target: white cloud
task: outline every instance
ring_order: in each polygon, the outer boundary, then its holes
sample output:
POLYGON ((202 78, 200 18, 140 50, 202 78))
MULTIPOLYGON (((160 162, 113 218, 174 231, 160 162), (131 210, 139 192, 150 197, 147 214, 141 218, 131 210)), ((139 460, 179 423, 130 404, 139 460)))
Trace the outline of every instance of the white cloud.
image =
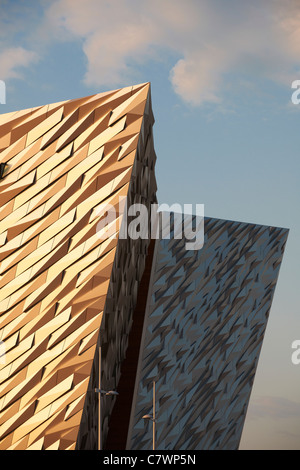
MULTIPOLYGON (((34 50, 38 50, 39 39, 44 44, 63 40, 80 41, 87 63, 84 80, 87 85, 111 86, 135 83, 139 70, 150 60, 162 60, 169 53, 174 62, 170 69, 170 81, 176 93, 185 101, 197 106, 207 102, 220 104, 224 96, 224 85, 228 85, 229 75, 235 74, 243 80, 254 80, 261 77, 290 86, 291 81, 295 79, 295 70, 300 69, 300 6, 298 0, 272 0, 244 2, 237 0, 155 0, 84 0, 52 0, 49 7, 49 2, 40 2, 45 8, 45 18, 36 29, 34 50)), ((36 58, 34 52, 18 47, 4 53, 1 66, 8 76, 18 76, 17 67, 30 65, 36 58)), ((33 45, 34 34, 31 30, 29 34, 33 45)))
MULTIPOLYGON (((84 81, 89 85, 111 85, 123 82, 132 77, 133 73, 133 64, 144 62, 154 54, 153 46, 162 44, 161 32, 163 28, 159 26, 151 14, 147 17, 142 7, 145 6, 145 1, 120 0, 116 2, 111 2, 95 0, 88 0, 84 2, 76 0, 58 0, 53 3, 49 9, 47 15, 50 30, 56 27, 61 38, 65 32, 65 38, 69 40, 72 35, 83 39, 83 50, 87 58, 87 69, 84 81)), ((154 5, 158 8, 158 0, 152 0, 154 5)))
POLYGON ((182 97, 186 101, 195 105, 200 105, 204 102, 208 102, 219 103, 221 100, 220 96, 221 78, 224 65, 224 58, 221 51, 213 47, 208 47, 206 49, 187 54, 184 59, 180 59, 171 70, 170 75, 170 79, 176 93, 182 97))
POLYGON ((6 47, 0 54, 0 76, 2 80, 6 80, 12 78, 22 78, 20 68, 27 67, 34 63, 38 60, 38 56, 36 52, 28 50, 22 47, 6 47))
POLYGON ((48 10, 47 17, 52 29, 58 27, 61 35, 80 37, 83 41, 83 50, 87 58, 87 68, 85 79, 86 84, 107 85, 120 84, 134 78, 134 74, 138 67, 150 58, 159 58, 160 48, 177 54, 179 58, 170 71, 170 79, 175 92, 184 100, 196 106, 206 102, 220 103, 222 98, 222 82, 227 74, 234 72, 247 75, 259 76, 286 83, 292 78, 293 65, 299 63, 300 41, 300 10, 295 1, 289 1, 283 9, 279 0, 266 0, 262 6, 261 1, 243 2, 232 0, 228 2, 201 0, 154 0, 150 2, 143 0, 120 0, 116 3, 102 0, 56 0, 48 10))

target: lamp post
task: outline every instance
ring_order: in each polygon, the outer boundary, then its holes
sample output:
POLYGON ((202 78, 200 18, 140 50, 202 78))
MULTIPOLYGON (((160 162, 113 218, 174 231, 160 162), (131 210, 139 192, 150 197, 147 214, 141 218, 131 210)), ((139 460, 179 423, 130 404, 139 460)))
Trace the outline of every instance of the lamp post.
POLYGON ((101 388, 101 347, 99 347, 99 371, 98 388, 95 388, 95 393, 98 393, 98 450, 102 450, 102 444, 101 439, 102 441, 101 424, 101 396, 114 396, 119 395, 117 391, 112 390, 106 391, 102 389, 101 388))
POLYGON ((155 389, 155 381, 153 381, 153 413, 152 415, 148 414, 143 416, 142 419, 146 419, 152 421, 153 425, 153 450, 155 450, 155 446, 156 428, 156 411, 155 404, 156 400, 155 389))

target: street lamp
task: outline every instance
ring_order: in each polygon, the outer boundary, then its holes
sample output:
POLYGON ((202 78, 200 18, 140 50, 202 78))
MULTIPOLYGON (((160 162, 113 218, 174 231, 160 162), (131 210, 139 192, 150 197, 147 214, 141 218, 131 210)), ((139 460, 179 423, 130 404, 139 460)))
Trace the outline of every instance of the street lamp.
POLYGON ((156 419, 155 400, 155 381, 153 381, 153 415, 147 414, 142 417, 142 419, 144 419, 152 421, 153 425, 153 450, 155 450, 155 443, 156 425, 156 419))
POLYGON ((100 394, 103 395, 107 396, 112 395, 119 395, 119 393, 115 391, 111 390, 112 391, 107 391, 96 388, 95 387, 95 392, 100 394))

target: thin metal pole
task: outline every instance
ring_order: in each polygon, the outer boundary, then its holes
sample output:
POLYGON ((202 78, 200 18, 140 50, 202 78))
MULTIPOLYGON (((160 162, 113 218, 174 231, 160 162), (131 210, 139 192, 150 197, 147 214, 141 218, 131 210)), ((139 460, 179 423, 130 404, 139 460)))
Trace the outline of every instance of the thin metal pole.
MULTIPOLYGON (((101 450, 101 393, 98 393, 98 450, 101 450)), ((100 391, 101 389, 101 347, 99 347, 99 372, 98 387, 100 391)))
POLYGON ((156 418, 155 411, 155 400, 156 402, 155 393, 155 381, 153 381, 153 450, 155 450, 155 434, 156 430, 155 428, 156 424, 155 419, 156 418))

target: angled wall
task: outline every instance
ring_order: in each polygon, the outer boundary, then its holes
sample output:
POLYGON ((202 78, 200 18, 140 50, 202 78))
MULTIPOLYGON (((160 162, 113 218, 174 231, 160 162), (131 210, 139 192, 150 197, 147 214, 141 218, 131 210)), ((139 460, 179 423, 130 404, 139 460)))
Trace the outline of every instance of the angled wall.
MULTIPOLYGON (((117 387, 121 364, 125 354, 138 287, 143 270, 149 240, 119 239, 119 232, 124 222, 122 203, 142 202, 149 204, 155 201, 156 184, 154 174, 155 157, 152 135, 153 120, 149 83, 75 100, 62 102, 0 116, 0 163, 6 163, 0 187, 0 339, 6 350, 5 363, 0 365, 0 449, 60 449, 97 448, 98 423, 94 411, 98 403, 94 389, 99 373, 97 349, 101 344, 103 353, 102 382, 104 387, 117 387), (98 229, 107 213, 107 203, 116 210, 117 223, 98 229)), ((108 417, 113 404, 113 400, 103 403, 101 423, 102 433, 105 439, 108 417)))
POLYGON ((127 215, 127 207, 142 203, 150 211, 150 205, 156 202, 155 155, 152 131, 154 120, 151 107, 150 84, 146 84, 2 115, 0 119, 0 330, 1 351, 0 372, 0 449, 22 450, 27 449, 97 449, 99 445, 113 449, 118 445, 132 449, 152 449, 152 434, 149 425, 141 416, 152 412, 152 382, 156 380, 157 400, 157 449, 234 449, 238 446, 287 236, 286 229, 206 218, 204 247, 197 251, 186 250, 186 239, 152 240, 148 237, 134 239, 126 234, 131 220, 127 215), (100 380, 103 390, 120 390, 120 396, 102 396, 99 409, 99 395, 95 392, 100 380), (123 412, 122 432, 115 441, 119 424, 118 415, 123 412))
POLYGON ((152 449, 152 423, 142 419, 143 415, 152 413, 152 382, 156 381, 156 449, 238 449, 239 443, 261 347, 288 232, 284 229, 209 218, 205 218, 205 235, 203 249, 196 251, 186 250, 186 240, 169 239, 157 241, 155 250, 145 318, 144 330, 127 443, 127 449, 152 449))

